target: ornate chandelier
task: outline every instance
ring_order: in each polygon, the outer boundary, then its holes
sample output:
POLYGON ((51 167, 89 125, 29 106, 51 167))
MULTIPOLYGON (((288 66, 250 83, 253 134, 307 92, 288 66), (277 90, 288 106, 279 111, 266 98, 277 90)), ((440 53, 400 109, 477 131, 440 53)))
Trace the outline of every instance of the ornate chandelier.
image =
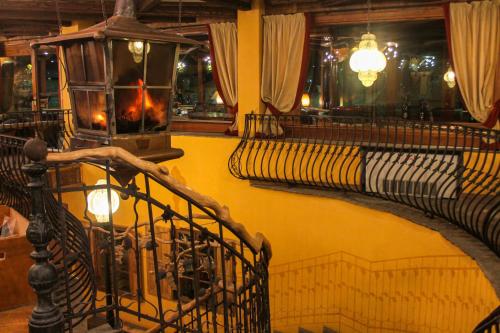
POLYGON ((362 82, 363 86, 368 87, 372 86, 377 77, 377 73, 385 69, 386 65, 386 59, 383 53, 378 50, 378 46, 375 34, 367 33, 362 35, 359 47, 352 55, 349 62, 350 66, 353 71, 358 73, 358 79, 362 82))
POLYGON ((370 22, 371 0, 367 0, 368 15, 367 24, 367 33, 362 35, 361 38, 358 49, 352 53, 349 64, 353 71, 358 73, 358 79, 362 82, 363 86, 368 87, 372 86, 378 75, 377 73, 385 69, 387 60, 384 54, 378 49, 378 45, 376 41, 376 36, 370 32, 370 22))

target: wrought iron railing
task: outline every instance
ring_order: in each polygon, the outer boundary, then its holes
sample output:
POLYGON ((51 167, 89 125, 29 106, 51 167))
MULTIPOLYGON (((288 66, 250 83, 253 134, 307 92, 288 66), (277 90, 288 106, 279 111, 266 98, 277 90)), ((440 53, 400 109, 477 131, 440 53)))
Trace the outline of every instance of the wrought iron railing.
POLYGON ((269 243, 260 235, 250 236, 243 226, 233 221, 226 207, 180 184, 167 173, 165 168, 139 159, 121 149, 105 148, 65 153, 48 153, 45 142, 39 139, 30 140, 0 135, 0 158, 1 202, 14 207, 31 218, 26 237, 36 246, 32 255, 36 262, 30 272, 29 280, 38 295, 38 303, 29 324, 42 332, 58 332, 63 328, 71 333, 87 323, 86 319, 99 314, 106 317, 109 324, 117 328, 127 325, 123 319, 145 322, 149 332, 164 332, 171 329, 178 332, 270 332, 268 277, 267 267, 271 254, 269 243), (120 195, 122 207, 126 212, 115 218, 110 212, 108 221, 101 223, 89 211, 87 199, 89 191, 103 190, 110 201, 112 190, 120 195), (67 163, 79 162, 107 181, 105 185, 81 185, 62 187, 61 171, 67 163), (123 186, 111 180, 120 171, 132 176, 123 186), (49 187, 43 178, 47 170, 54 170, 56 182, 49 187))
POLYGON ((499 182, 500 161, 499 157, 500 131, 455 124, 435 124, 427 122, 414 122, 402 120, 372 120, 364 118, 354 118, 284 115, 280 116, 251 114, 246 117, 245 130, 241 141, 229 159, 229 170, 236 178, 292 185, 300 185, 360 193, 404 204, 421 210, 430 216, 438 216, 456 224, 484 242, 498 255, 500 251, 500 207, 499 182))
POLYGON ((499 333, 500 331, 500 306, 493 311, 493 312, 477 325, 477 326, 473 331, 473 333, 499 333))
POLYGON ((50 150, 63 150, 69 148, 70 144, 70 138, 74 136, 71 110, 47 109, 47 110, 15 112, 11 112, 0 114, 0 134, 23 138, 30 138, 36 135, 46 141, 50 150))

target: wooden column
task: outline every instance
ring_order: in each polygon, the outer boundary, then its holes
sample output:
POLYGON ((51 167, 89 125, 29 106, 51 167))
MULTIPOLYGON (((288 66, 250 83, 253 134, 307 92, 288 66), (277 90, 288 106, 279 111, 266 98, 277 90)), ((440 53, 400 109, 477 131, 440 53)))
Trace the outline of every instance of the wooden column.
POLYGON ((205 89, 204 72, 203 59, 199 53, 197 56, 197 67, 198 87, 198 102, 202 104, 205 104, 205 89))
POLYGON ((39 69, 37 58, 38 47, 33 49, 31 49, 31 56, 32 74, 31 72, 32 78, 32 95, 33 101, 32 106, 32 110, 38 110, 40 107, 40 89, 39 85, 40 81, 37 79, 41 76, 38 75, 39 69))

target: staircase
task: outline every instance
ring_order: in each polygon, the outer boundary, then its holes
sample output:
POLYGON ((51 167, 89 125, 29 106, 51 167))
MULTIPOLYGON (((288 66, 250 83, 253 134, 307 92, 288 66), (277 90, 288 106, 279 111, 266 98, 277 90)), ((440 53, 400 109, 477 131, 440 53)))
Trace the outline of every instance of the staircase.
MULTIPOLYGON (((183 185, 170 175, 166 168, 140 159, 121 149, 105 148, 64 152, 68 141, 67 122, 49 123, 62 131, 47 140, 22 138, 13 123, 9 125, 9 134, 0 134, 0 203, 12 207, 31 219, 27 237, 36 248, 32 256, 36 261, 29 279, 38 296, 38 305, 34 310, 29 324, 40 332, 129 332, 271 332, 269 301, 268 267, 272 254, 270 243, 260 234, 250 235, 242 225, 233 220, 226 206, 183 185), (92 191, 104 191, 109 201, 114 191, 120 196, 122 207, 115 218, 111 212, 106 222, 99 222, 89 211, 87 196, 92 191), (77 163, 106 181, 103 185, 81 184, 66 186, 62 179, 62 169, 71 163, 77 163), (45 179, 49 172, 55 176, 49 186, 45 179), (130 178, 123 184, 123 173, 130 178), (118 178, 122 183, 111 181, 118 178)), ((499 313, 498 309, 477 326, 473 333, 499 332, 499 313)), ((299 327, 293 332, 338 332, 319 323, 314 327, 299 327)), ((41 124, 29 121, 35 130, 28 136, 44 137, 41 124)), ((27 124, 22 123, 23 134, 27 124)), ((497 182, 496 178, 487 181, 497 182)))
POLYGON ((0 135, 0 203, 11 206, 31 219, 27 237, 36 248, 32 256, 37 262, 32 269, 29 280, 38 296, 38 304, 30 320, 30 326, 39 328, 39 332, 167 332, 204 332, 221 331, 270 332, 269 300, 267 267, 272 254, 270 244, 261 234, 250 235, 243 225, 233 220, 227 207, 183 185, 171 176, 166 168, 140 159, 124 150, 117 148, 105 148, 67 152, 47 148, 47 143, 38 138, 29 139, 0 135), (103 223, 90 213, 87 198, 90 191, 104 191, 108 196, 119 194, 123 213, 115 218, 110 212, 109 220, 103 223), (63 186, 61 171, 67 164, 76 162, 106 181, 104 185, 87 184, 63 186), (122 186, 112 180, 121 174, 131 175, 130 181, 122 186), (53 172, 55 181, 49 186, 45 179, 48 172, 53 172), (94 318, 102 318, 99 325, 89 324, 94 318))

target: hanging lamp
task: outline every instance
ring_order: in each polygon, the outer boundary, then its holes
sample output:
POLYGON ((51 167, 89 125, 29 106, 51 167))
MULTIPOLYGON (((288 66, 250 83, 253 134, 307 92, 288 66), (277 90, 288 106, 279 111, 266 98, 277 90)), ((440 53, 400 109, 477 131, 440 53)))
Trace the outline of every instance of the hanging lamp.
POLYGON ((301 98, 301 103, 303 107, 309 107, 310 105, 310 97, 309 93, 305 92, 305 94, 304 92, 301 98))
POLYGON ((447 84, 449 88, 454 88, 456 84, 456 77, 455 73, 451 67, 452 66, 450 66, 447 71, 444 75, 443 78, 444 80, 447 84))
POLYGON ((368 32, 362 35, 358 48, 351 56, 349 63, 350 66, 353 71, 358 73, 358 79, 362 82, 363 86, 368 87, 372 86, 376 79, 377 79, 378 73, 385 69, 386 65, 386 59, 383 53, 378 49, 378 45, 376 41, 376 36, 370 32, 370 25, 369 16, 371 5, 370 0, 368 0, 368 32))

